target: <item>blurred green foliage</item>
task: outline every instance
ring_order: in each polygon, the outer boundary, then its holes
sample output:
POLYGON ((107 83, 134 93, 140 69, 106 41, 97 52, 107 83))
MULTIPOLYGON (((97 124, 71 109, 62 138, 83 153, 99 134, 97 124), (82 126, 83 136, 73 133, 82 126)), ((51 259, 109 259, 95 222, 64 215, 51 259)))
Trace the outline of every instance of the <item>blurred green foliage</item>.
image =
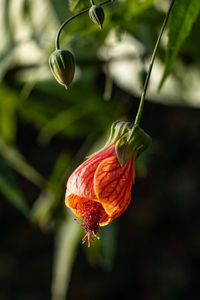
MULTIPOLYGON (((80 229, 74 222, 71 215, 64 206, 64 192, 67 178, 76 166, 84 160, 87 155, 102 146, 111 124, 117 119, 134 120, 138 100, 136 96, 127 93, 126 88, 120 89, 117 81, 110 72, 110 64, 115 60, 123 61, 111 54, 113 45, 110 41, 114 31, 118 44, 122 41, 124 34, 132 38, 132 43, 141 44, 131 56, 131 60, 141 63, 142 71, 151 54, 166 11, 171 1, 161 0, 134 0, 112 1, 104 7, 106 17, 103 32, 85 14, 76 19, 63 30, 61 37, 61 48, 72 50, 76 61, 76 71, 75 80, 67 91, 55 81, 48 67, 48 57, 54 49, 55 36, 60 25, 67 18, 90 5, 89 0, 56 0, 1 0, 0 5, 1 28, 0 63, 0 182, 1 198, 6 199, 30 221, 38 226, 44 231, 53 231, 55 236, 55 250, 52 281, 52 300, 65 300, 73 265, 81 238, 80 229)), ((183 66, 194 68, 200 65, 199 46, 200 41, 197 35, 200 29, 199 21, 195 23, 200 9, 199 0, 176 1, 169 25, 169 39, 160 45, 158 56, 164 67, 164 76, 159 78, 162 84, 171 70, 179 50, 181 50, 178 60, 183 66), (185 41, 190 32, 190 37, 185 41)), ((102 231, 102 243, 95 242, 91 250, 86 249, 86 256, 91 264, 101 265, 107 270, 111 269, 116 251, 117 223, 102 231)), ((137 167, 139 176, 147 176, 148 153, 139 160, 137 167)), ((140 83, 134 87, 140 90, 140 83)), ((161 93, 159 101, 163 101, 161 93)), ((122 68, 122 77, 125 72, 122 68)))

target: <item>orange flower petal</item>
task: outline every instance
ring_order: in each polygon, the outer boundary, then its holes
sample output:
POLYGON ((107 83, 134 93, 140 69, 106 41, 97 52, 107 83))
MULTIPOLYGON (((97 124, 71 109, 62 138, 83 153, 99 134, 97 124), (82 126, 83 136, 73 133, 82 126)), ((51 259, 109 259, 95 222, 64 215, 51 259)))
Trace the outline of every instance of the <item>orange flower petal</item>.
POLYGON ((115 151, 113 146, 93 156, 78 167, 72 174, 69 179, 67 183, 66 197, 72 193, 79 196, 80 197, 84 197, 88 199, 95 200, 97 199, 93 188, 94 175, 97 168, 100 163, 103 159, 108 157, 115 151))
POLYGON ((133 159, 130 159, 122 168, 120 165, 116 156, 112 156, 105 159, 101 162, 97 168, 94 178, 94 189, 96 196, 99 201, 103 206, 108 215, 113 219, 117 217, 122 214, 127 207, 130 202, 131 191, 133 176, 133 159))
MULTIPOLYGON (((82 198, 76 195, 72 194, 71 194, 66 197, 65 202, 66 206, 68 206, 74 214, 76 216, 81 219, 82 219, 83 215, 83 209, 84 203, 85 203, 89 201, 93 201, 85 198, 82 198)), ((105 211, 103 207, 102 208, 102 215, 99 224, 101 226, 107 225, 111 221, 109 216, 108 215, 105 211)))

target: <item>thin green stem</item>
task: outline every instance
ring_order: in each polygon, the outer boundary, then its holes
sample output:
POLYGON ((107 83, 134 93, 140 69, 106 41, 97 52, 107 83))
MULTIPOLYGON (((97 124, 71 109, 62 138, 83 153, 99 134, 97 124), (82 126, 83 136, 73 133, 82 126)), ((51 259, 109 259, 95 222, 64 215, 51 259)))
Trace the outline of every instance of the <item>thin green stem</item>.
POLYGON ((175 2, 175 0, 172 0, 169 8, 165 18, 159 34, 151 59, 147 74, 144 85, 142 93, 138 110, 135 120, 134 124, 139 124, 140 120, 141 120, 144 104, 146 94, 152 69, 157 51, 162 35, 166 25, 172 8, 175 2))
MULTIPOLYGON (((60 35, 64 27, 74 19, 79 16, 89 11, 90 8, 88 8, 80 12, 75 15, 72 16, 65 21, 60 27, 56 36, 55 44, 56 50, 59 50, 60 49, 60 45, 59 41, 60 35)), ((101 6, 106 4, 110 2, 111 2, 111 0, 107 0, 103 2, 98 5, 102 5, 101 6)))

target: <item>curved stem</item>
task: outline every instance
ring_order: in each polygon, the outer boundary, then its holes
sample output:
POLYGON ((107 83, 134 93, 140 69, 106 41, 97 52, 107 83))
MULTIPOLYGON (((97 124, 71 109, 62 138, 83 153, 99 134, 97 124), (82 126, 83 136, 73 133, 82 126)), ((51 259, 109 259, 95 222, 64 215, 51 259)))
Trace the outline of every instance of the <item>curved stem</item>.
MULTIPOLYGON (((88 8, 80 12, 75 15, 72 16, 65 21, 60 27, 56 36, 55 45, 57 51, 58 49, 59 51, 60 47, 59 41, 60 35, 64 27, 70 22, 77 17, 89 11, 90 8, 88 8)), ((111 0, 107 0, 99 4, 101 6, 106 4, 110 2, 111 2, 111 0)))
POLYGON ((166 25, 172 8, 175 2, 175 0, 172 0, 169 8, 165 18, 159 34, 151 59, 147 74, 144 85, 142 93, 138 110, 135 120, 134 124, 139 124, 139 123, 141 119, 146 94, 152 69, 157 51, 159 44, 161 38, 166 25))

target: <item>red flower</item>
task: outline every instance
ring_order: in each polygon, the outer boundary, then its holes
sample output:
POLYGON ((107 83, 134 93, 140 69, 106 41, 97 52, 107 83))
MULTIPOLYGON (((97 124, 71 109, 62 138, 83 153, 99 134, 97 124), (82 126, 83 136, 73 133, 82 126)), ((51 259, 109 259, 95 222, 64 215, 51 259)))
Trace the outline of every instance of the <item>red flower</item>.
POLYGON ((131 196, 131 189, 134 176, 133 159, 133 155, 122 167, 120 164, 115 149, 115 144, 103 150, 92 156, 82 164, 73 172, 68 181, 65 200, 66 206, 68 206, 77 217, 83 220, 82 226, 86 232, 86 236, 82 239, 83 243, 88 239, 88 245, 90 248, 90 237, 94 236, 99 239, 101 239, 95 234, 98 232, 99 226, 104 226, 110 223, 114 219, 120 216, 127 208, 130 202, 131 196))
POLYGON ((96 234, 100 226, 104 226, 108 224, 114 219, 120 216, 127 208, 130 202, 131 194, 132 182, 134 178, 135 160, 151 143, 151 139, 139 126, 129 122, 117 121, 112 124, 110 135, 103 149, 93 155, 73 172, 68 181, 65 200, 66 206, 68 206, 76 216, 83 220, 82 226, 86 232, 85 236, 82 240, 84 244, 87 239, 90 248, 90 240, 94 235, 97 239, 101 239, 96 234))

